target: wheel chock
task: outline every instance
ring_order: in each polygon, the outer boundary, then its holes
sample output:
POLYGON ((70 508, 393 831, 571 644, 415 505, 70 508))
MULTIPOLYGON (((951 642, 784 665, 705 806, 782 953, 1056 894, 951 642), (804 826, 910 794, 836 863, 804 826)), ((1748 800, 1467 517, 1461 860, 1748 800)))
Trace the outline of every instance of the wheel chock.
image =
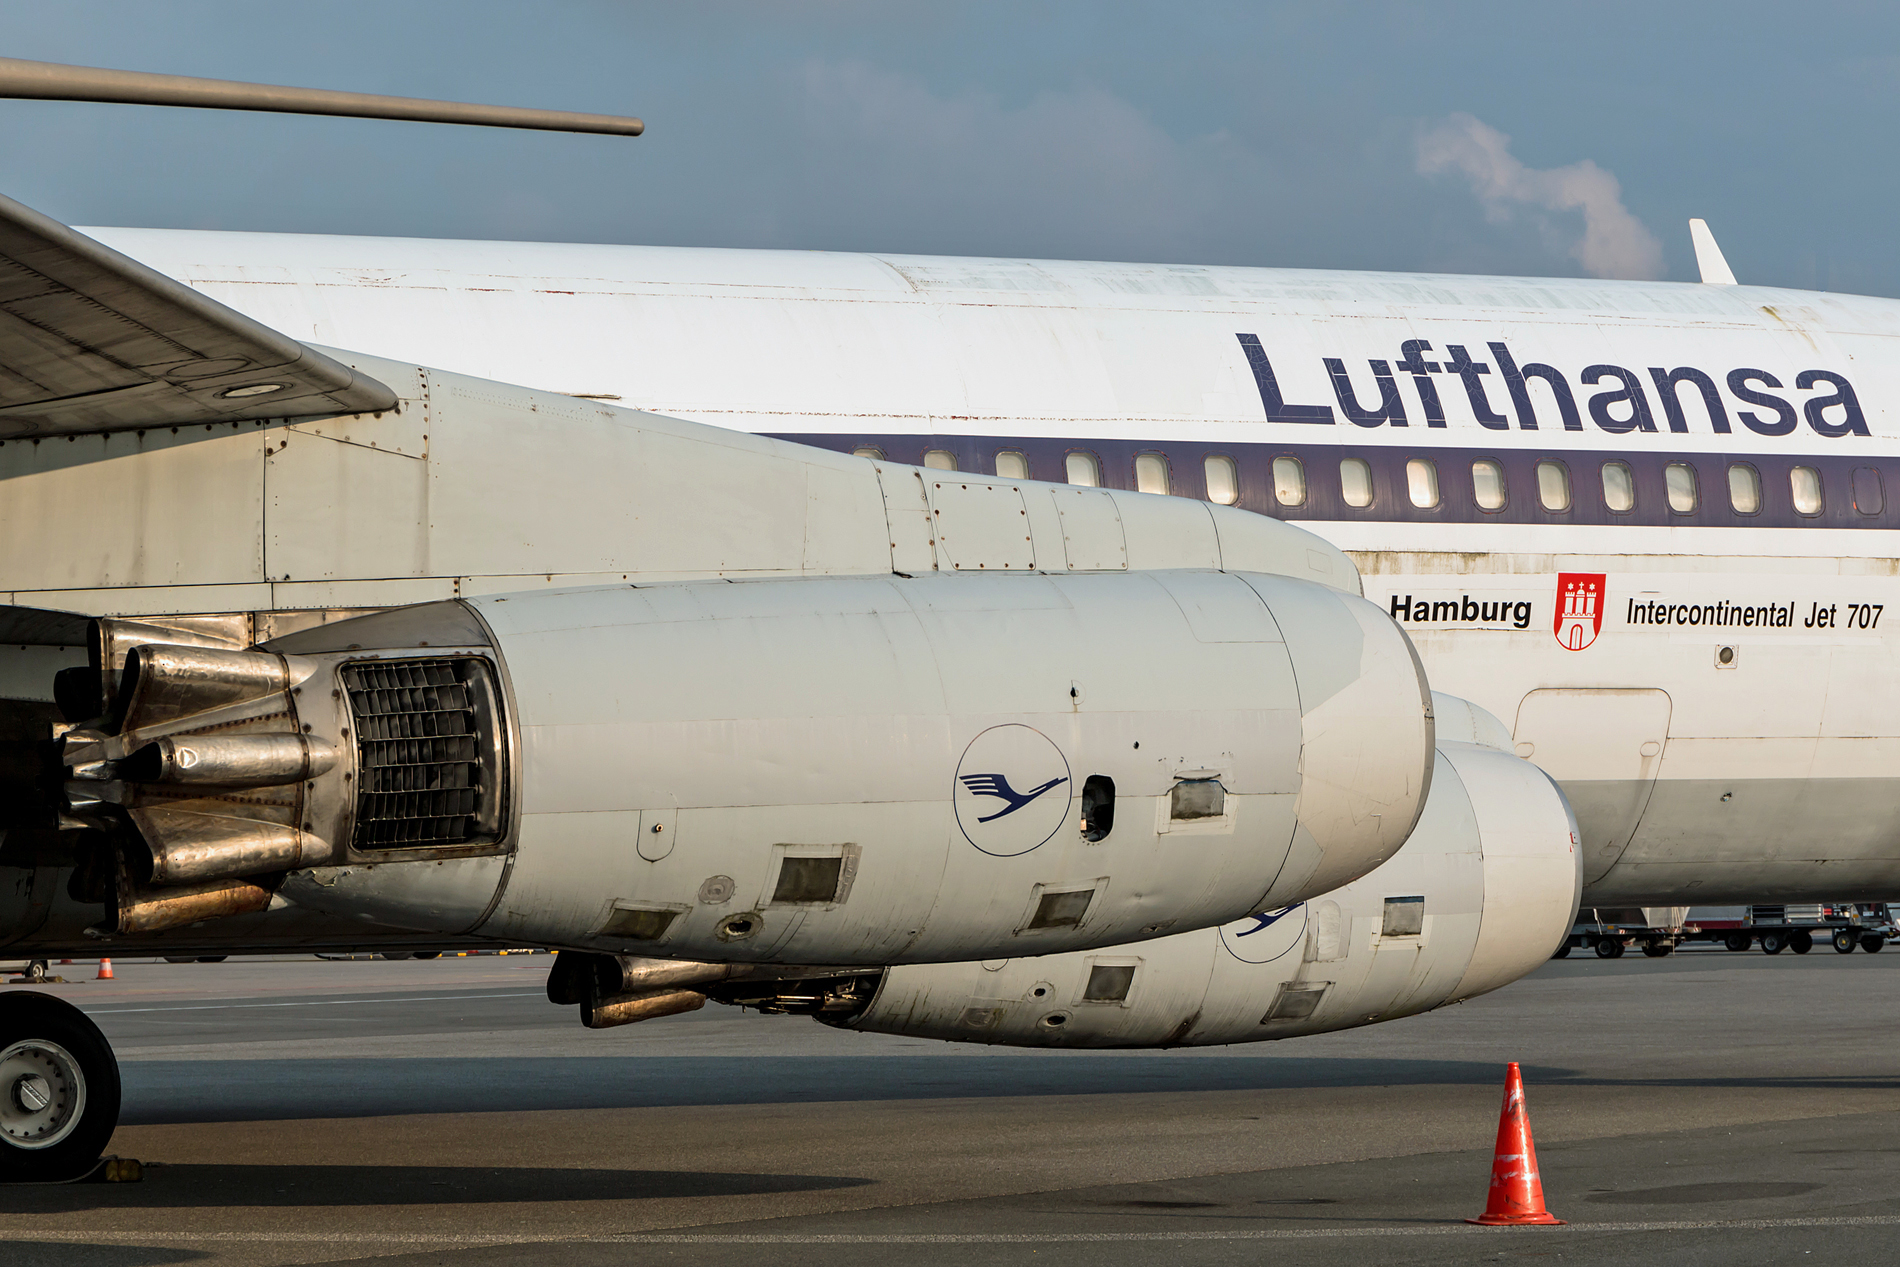
POLYGON ((96 1164, 78 1177, 66 1182, 73 1183, 133 1183, 142 1181, 144 1166, 138 1159, 109 1155, 99 1159, 96 1164))

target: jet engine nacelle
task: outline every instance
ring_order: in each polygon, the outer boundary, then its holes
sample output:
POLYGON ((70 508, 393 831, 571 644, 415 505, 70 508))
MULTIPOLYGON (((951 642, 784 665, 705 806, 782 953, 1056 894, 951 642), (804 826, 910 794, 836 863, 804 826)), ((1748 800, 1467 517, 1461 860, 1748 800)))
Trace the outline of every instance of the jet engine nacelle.
POLYGON ((67 735, 69 815, 137 829, 103 934, 124 935, 273 906, 424 932, 676 959, 868 965, 1036 954, 1141 940, 1303 900, 1375 867, 1403 843, 1426 797, 1433 730, 1428 692, 1406 636, 1371 603, 1318 585, 1277 576, 1192 572, 820 578, 687 582, 517 594, 400 609, 308 630, 249 651, 133 645, 120 678, 104 678, 108 714, 67 735))
POLYGON ((1572 817, 1558 788, 1534 766, 1506 753, 1466 743, 1441 743, 1429 802, 1412 837, 1393 859, 1363 878, 1314 900, 1270 908, 1233 923, 1136 945, 999 962, 905 966, 887 971, 867 1006, 853 1014, 819 1016, 830 1023, 873 1032, 1017 1046, 1141 1047, 1252 1042, 1344 1029, 1418 1013, 1501 987, 1544 963, 1572 926, 1582 884, 1572 817))

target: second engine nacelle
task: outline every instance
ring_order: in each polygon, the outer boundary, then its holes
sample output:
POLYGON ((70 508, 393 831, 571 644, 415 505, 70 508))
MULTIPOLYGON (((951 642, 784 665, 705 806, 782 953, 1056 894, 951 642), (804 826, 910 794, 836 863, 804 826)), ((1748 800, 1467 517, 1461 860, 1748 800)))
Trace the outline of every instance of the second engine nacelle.
MULTIPOLYGON (((906 966, 887 971, 864 1007, 817 1013, 829 1023, 875 1032, 1013 1046, 1142 1047, 1250 1042, 1339 1030, 1410 1015, 1499 988, 1544 963, 1571 928, 1581 890, 1574 819, 1556 785, 1532 765, 1504 752, 1461 742, 1442 743, 1429 804, 1412 837, 1393 859, 1362 879, 1315 900, 1267 910, 1225 926, 1107 950, 977 963, 906 966)), ((769 991, 756 991, 742 1000, 770 1007, 769 991)))

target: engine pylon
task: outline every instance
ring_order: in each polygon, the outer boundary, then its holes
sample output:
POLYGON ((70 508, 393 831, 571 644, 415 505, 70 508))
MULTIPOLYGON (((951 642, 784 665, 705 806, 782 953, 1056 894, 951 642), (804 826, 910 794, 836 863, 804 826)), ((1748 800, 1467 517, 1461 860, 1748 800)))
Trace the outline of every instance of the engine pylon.
POLYGON ((1485 1213, 1465 1222, 1489 1226, 1559 1225, 1565 1222, 1550 1213, 1545 1205, 1532 1134, 1524 1101, 1524 1091, 1519 1063, 1510 1062, 1494 1153, 1494 1163, 1485 1213))

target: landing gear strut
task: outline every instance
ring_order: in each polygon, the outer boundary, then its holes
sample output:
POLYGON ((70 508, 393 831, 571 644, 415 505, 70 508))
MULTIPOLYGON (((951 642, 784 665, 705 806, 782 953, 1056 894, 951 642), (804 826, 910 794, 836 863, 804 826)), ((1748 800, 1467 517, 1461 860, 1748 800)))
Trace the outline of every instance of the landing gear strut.
POLYGON ((96 1026, 76 1008, 53 996, 26 991, 0 995, 0 1182, 55 1182, 76 1178, 94 1165, 116 1127, 120 1106, 120 1074, 109 1044, 96 1026))

